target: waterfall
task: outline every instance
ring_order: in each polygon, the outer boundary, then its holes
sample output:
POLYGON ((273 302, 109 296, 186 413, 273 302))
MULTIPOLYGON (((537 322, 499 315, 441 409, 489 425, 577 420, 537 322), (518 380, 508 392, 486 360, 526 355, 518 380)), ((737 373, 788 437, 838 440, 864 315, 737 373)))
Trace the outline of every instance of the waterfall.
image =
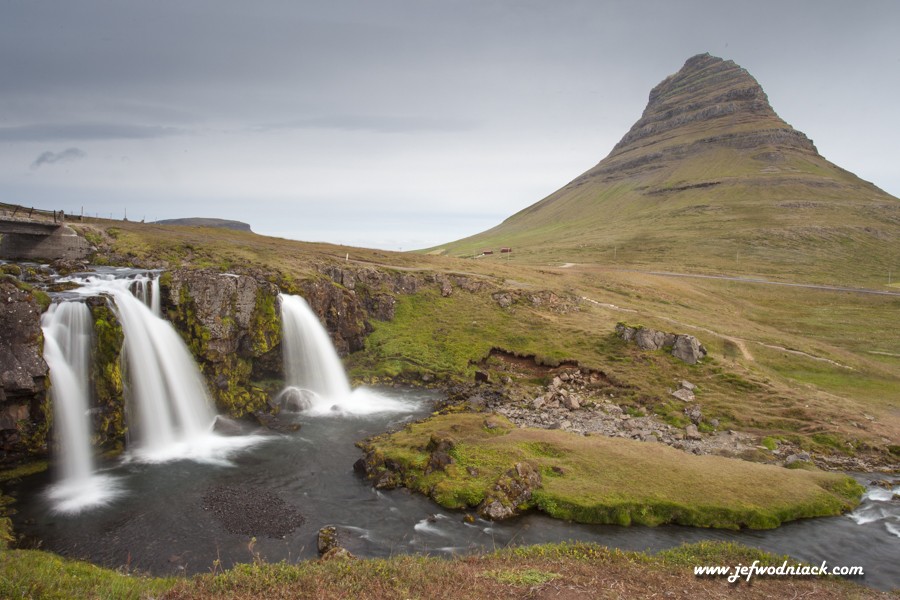
POLYGON ((127 379, 126 400, 130 412, 136 417, 130 440, 146 455, 164 453, 175 444, 189 441, 205 436, 209 431, 215 417, 205 384, 193 359, 184 343, 169 323, 153 314, 151 308, 126 291, 113 288, 111 292, 123 331, 127 379))
POLYGON ((51 305, 41 319, 44 341, 44 358, 50 368, 51 394, 54 417, 54 434, 59 452, 60 481, 50 490, 50 497, 58 512, 76 512, 95 505, 108 503, 117 493, 116 485, 108 478, 94 475, 89 414, 90 397, 89 390, 89 366, 93 323, 88 307, 79 301, 51 305))
POLYGON ((308 390, 325 400, 335 401, 348 397, 352 392, 342 365, 328 334, 304 299, 298 296, 280 294, 280 301, 282 322, 284 331, 283 340, 283 350, 286 380, 288 386, 304 390, 308 390))
POLYGON ((137 276, 132 280, 133 282, 130 287, 133 295, 139 299, 145 304, 150 307, 152 314, 161 318, 161 305, 160 298, 159 277, 153 278, 142 276, 137 276))
POLYGON ((283 332, 282 341, 286 386, 277 399, 283 410, 294 412, 302 410, 313 415, 337 413, 368 414, 379 412, 408 412, 414 406, 406 401, 380 395, 364 388, 352 390, 341 362, 335 350, 329 335, 305 300, 298 296, 279 294, 283 332))
POLYGON ((226 464, 225 458, 234 451, 261 442, 260 436, 221 436, 212 431, 216 416, 205 382, 190 351, 172 325, 161 317, 160 287, 158 279, 141 274, 128 279, 109 276, 90 276, 79 281, 83 286, 76 291, 83 295, 107 295, 122 327, 124 338, 123 346, 126 419, 128 432, 127 457, 147 462, 187 459, 226 464))

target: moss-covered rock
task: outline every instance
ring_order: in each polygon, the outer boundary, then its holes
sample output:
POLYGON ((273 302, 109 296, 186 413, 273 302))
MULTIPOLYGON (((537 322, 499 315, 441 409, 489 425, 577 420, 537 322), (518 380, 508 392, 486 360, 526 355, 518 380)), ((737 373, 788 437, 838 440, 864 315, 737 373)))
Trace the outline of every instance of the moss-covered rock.
POLYGON ((277 306, 278 287, 268 281, 247 275, 225 274, 210 270, 196 270, 180 269, 165 274, 160 281, 164 308, 168 316, 196 358, 219 410, 237 418, 266 407, 270 393, 264 388, 253 384, 254 363, 262 357, 280 355, 281 327, 277 306))
POLYGON ((110 307, 105 297, 90 298, 88 302, 94 323, 94 332, 92 348, 92 365, 91 378, 93 386, 93 409, 92 413, 94 444, 109 449, 118 449, 123 448, 127 431, 125 415, 124 387, 122 365, 122 357, 124 334, 115 313, 110 307))

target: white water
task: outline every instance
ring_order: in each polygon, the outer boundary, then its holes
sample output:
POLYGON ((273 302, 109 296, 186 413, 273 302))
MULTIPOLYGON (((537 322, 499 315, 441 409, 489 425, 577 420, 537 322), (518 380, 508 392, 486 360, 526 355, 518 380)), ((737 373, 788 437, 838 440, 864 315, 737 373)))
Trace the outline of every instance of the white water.
POLYGON ((228 464, 226 459, 232 452, 264 440, 257 436, 222 436, 211 431, 216 415, 204 381, 190 352, 172 325, 160 317, 160 299, 158 278, 152 281, 144 275, 129 279, 93 276, 80 281, 84 285, 76 291, 81 294, 94 296, 102 293, 110 296, 124 335, 123 345, 126 413, 128 432, 128 458, 146 462, 160 462, 182 459, 228 464))
POLYGON ((875 487, 869 489, 864 496, 861 505, 848 516, 858 524, 863 525, 871 523, 881 523, 892 536, 900 537, 900 504, 894 499, 900 496, 900 487, 888 488, 875 487))
POLYGON ((300 409, 311 415, 320 415, 338 412, 362 415, 380 412, 402 412, 410 410, 410 405, 404 401, 380 395, 364 388, 352 390, 341 362, 327 332, 305 300, 298 296, 280 294, 280 300, 283 335, 282 341, 285 375, 287 386, 279 397, 283 407, 295 410, 300 409))
POLYGON ((139 299, 150 308, 153 315, 161 318, 161 304, 160 297, 159 278, 137 277, 131 287, 133 295, 139 299))
POLYGON ((94 474, 89 415, 90 396, 88 386, 91 345, 92 321, 88 307, 79 301, 51 305, 41 320, 44 337, 44 358, 50 368, 51 393, 54 415, 54 436, 59 449, 58 464, 61 476, 59 481, 49 490, 49 496, 57 512, 76 513, 93 506, 108 504, 117 494, 119 490, 112 479, 94 474))

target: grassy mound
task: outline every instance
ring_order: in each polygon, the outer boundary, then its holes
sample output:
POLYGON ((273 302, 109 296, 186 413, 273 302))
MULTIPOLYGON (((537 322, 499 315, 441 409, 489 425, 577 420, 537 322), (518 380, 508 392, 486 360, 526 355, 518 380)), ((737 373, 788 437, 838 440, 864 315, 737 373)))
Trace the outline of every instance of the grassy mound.
POLYGON ((440 415, 388 435, 373 438, 368 444, 369 462, 375 472, 392 468, 397 474, 398 483, 430 496, 444 507, 462 509, 478 507, 517 463, 528 463, 540 472, 542 483, 521 509, 537 508, 555 517, 589 523, 660 525, 666 523, 719 528, 773 528, 793 519, 840 514, 855 507, 863 490, 853 479, 842 475, 788 469, 714 456, 696 456, 659 444, 596 436, 584 437, 557 430, 519 429, 500 416, 468 413, 440 415), (431 456, 437 439, 453 462, 437 469, 431 456))

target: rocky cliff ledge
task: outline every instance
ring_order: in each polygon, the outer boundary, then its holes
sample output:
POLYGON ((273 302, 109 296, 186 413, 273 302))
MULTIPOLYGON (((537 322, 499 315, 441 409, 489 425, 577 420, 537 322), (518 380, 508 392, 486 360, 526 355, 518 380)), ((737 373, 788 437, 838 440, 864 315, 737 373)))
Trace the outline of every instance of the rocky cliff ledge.
POLYGON ((43 309, 34 292, 22 288, 12 277, 0 276, 0 301, 3 305, 0 315, 0 465, 20 459, 28 453, 46 453, 47 435, 51 421, 48 387, 48 367, 42 356, 42 346, 43 338, 40 326, 40 316, 43 309))
POLYGON ((389 320, 394 317, 395 295, 416 293, 423 285, 437 285, 448 294, 452 292, 452 281, 441 277, 385 270, 372 267, 343 267, 326 265, 318 267, 319 274, 300 281, 289 280, 277 273, 249 271, 238 273, 222 273, 212 270, 179 269, 165 273, 161 280, 163 308, 196 357, 220 410, 237 417, 265 409, 274 388, 270 383, 283 378, 280 311, 277 296, 281 292, 302 296, 324 324, 338 353, 343 355, 364 349, 366 335, 371 332, 370 319, 389 320))
POLYGON ((280 350, 281 330, 277 304, 278 287, 268 281, 247 275, 225 274, 216 271, 179 269, 164 274, 161 279, 162 307, 195 356, 219 408, 236 417, 265 408, 269 396, 265 389, 251 381, 280 376, 280 350))

